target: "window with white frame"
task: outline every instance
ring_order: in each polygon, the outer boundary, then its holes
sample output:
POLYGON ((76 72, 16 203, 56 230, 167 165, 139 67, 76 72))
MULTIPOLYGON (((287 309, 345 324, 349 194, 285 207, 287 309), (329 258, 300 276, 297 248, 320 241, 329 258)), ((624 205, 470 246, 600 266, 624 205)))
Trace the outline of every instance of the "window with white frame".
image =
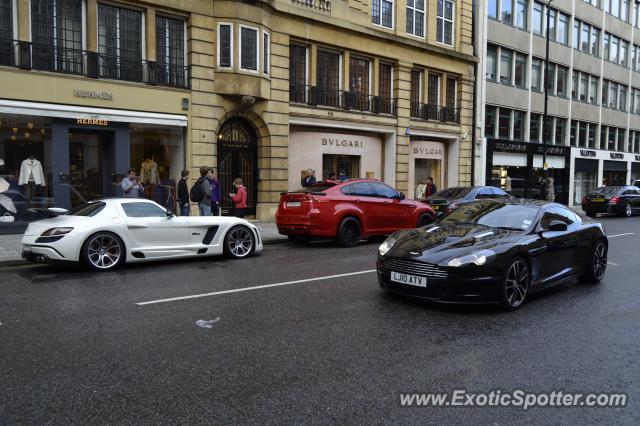
POLYGON ((263 31, 263 73, 268 74, 269 74, 270 64, 270 37, 269 33, 263 31))
POLYGON ((540 92, 542 89, 542 82, 541 84, 542 79, 543 71, 542 73, 543 65, 543 61, 538 58, 532 58, 531 63, 531 90, 533 91, 540 92))
POLYGON ((407 0, 406 19, 406 29, 407 33, 420 37, 424 37, 425 31, 425 0, 407 0))
POLYGON ((254 71, 258 71, 259 67, 259 40, 258 42, 259 33, 259 29, 244 26, 240 26, 240 50, 239 54, 240 58, 240 68, 245 70, 254 71))
POLYGON ((384 27, 389 28, 393 28, 393 11, 394 5, 392 0, 372 0, 372 23, 384 27))
POLYGON ((223 68, 229 68, 233 67, 233 25, 229 23, 219 23, 218 28, 217 53, 218 59, 218 67, 223 68))
POLYGON ((436 41, 449 45, 453 45, 454 33, 454 23, 455 5, 452 0, 438 0, 437 5, 436 41))
POLYGON ((533 10, 532 23, 533 30, 534 34, 541 36, 543 35, 543 27, 544 29, 543 20, 543 12, 544 6, 538 2, 534 2, 533 10))

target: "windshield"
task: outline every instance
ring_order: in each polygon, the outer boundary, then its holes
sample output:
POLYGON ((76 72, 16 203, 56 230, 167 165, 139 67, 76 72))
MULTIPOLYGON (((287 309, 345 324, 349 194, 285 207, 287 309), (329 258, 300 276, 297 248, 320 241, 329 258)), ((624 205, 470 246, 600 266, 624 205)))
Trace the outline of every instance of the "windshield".
POLYGON ((75 216, 85 216, 92 217, 99 213, 99 212, 103 210, 106 205, 104 202, 95 202, 93 203, 85 203, 77 206, 68 211, 66 215, 75 216))
POLYGON ((533 206, 513 204, 506 204, 490 200, 469 203, 461 206, 440 220, 439 224, 460 224, 464 223, 482 225, 494 228, 498 228, 520 230, 527 230, 531 228, 539 211, 539 207, 533 206))
POLYGON ((617 186, 611 186, 609 187, 602 187, 598 188, 590 193, 589 192, 589 196, 603 195, 606 196, 613 196, 617 195, 622 188, 623 187, 617 186))
POLYGON ((432 197, 436 198, 455 199, 461 198, 465 196, 470 192, 471 188, 467 187, 454 187, 452 188, 448 188, 440 191, 427 198, 432 198, 432 197))

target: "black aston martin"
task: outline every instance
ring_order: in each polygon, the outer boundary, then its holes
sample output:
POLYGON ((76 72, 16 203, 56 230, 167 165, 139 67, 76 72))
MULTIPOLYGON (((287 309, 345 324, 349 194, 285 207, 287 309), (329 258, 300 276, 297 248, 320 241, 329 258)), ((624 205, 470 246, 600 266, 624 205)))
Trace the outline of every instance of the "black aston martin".
POLYGON ((597 283, 603 278, 607 265, 608 240, 601 223, 583 222, 579 215, 563 205, 537 200, 508 199, 494 200, 486 199, 464 204, 434 224, 417 229, 398 231, 387 238, 380 246, 377 267, 379 283, 385 289, 412 296, 444 302, 467 303, 500 303, 509 309, 516 309, 522 304, 528 294, 576 278, 586 282, 597 283))

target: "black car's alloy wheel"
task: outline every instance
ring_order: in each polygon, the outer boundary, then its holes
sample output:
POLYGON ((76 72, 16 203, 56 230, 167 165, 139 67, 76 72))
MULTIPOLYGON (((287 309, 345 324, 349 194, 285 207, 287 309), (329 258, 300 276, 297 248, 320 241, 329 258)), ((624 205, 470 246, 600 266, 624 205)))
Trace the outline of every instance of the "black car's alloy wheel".
POLYGON ((107 232, 100 232, 89 237, 85 242, 82 249, 82 259, 85 265, 94 270, 99 271, 104 271, 112 269, 116 267, 124 260, 125 254, 124 245, 121 239, 114 234, 107 232))
POLYGON ((358 220, 352 217, 346 217, 341 223, 338 230, 338 234, 336 240, 338 244, 344 247, 352 247, 357 246, 361 238, 361 228, 360 224, 358 220))
POLYGON ((509 309, 516 309, 523 303, 528 293, 530 277, 528 266, 525 260, 517 257, 509 266, 504 280, 502 292, 502 305, 509 309))
POLYGON ((608 260, 608 248, 604 241, 600 240, 595 245, 593 249, 593 255, 589 264, 586 265, 586 272, 582 279, 582 281, 589 283, 597 283, 601 281, 605 274, 608 260))

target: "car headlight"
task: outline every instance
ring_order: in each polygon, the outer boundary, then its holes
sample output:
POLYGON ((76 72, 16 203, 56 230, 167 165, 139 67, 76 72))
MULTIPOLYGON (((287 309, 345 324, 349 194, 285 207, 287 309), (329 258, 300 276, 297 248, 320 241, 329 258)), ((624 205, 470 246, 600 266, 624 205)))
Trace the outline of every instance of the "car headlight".
POLYGON ((452 267, 457 267, 470 264, 472 263, 479 266, 484 265, 490 258, 496 254, 493 250, 482 250, 477 252, 466 255, 459 257, 454 258, 448 261, 447 266, 452 267))
POLYGON ((58 236, 65 235, 72 231, 74 229, 71 227, 60 227, 56 228, 51 228, 42 233, 41 236, 46 237, 58 236))
POLYGON ((397 241, 397 239, 393 237, 388 237, 379 247, 379 256, 383 256, 388 253, 395 244, 397 241))

